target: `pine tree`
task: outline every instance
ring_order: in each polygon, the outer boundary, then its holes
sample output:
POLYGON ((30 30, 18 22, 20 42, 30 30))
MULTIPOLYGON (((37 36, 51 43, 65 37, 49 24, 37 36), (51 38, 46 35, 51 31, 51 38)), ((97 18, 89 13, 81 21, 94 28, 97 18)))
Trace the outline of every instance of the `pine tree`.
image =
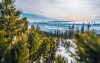
POLYGON ((100 37, 95 34, 93 34, 92 32, 88 32, 83 34, 79 33, 79 38, 75 40, 77 41, 75 42, 77 47, 77 51, 75 52, 77 52, 76 56, 78 61, 80 62, 89 63, 100 63, 100 37))
POLYGON ((83 35, 84 32, 84 22, 81 28, 81 32, 83 35))
POLYGON ((67 39, 68 37, 68 31, 66 30, 64 34, 64 38, 67 39))
POLYGON ((75 35, 77 39, 79 37, 78 32, 79 34, 79 27, 77 25, 76 30, 76 32, 75 35))
MULTIPOLYGON (((26 23, 28 23, 26 19, 27 18, 20 18, 20 14, 23 12, 20 11, 15 9, 17 8, 14 7, 14 3, 15 1, 13 0, 2 0, 2 2, 0 4, 0 45, 1 43, 0 47, 0 62, 2 62, 1 60, 4 59, 4 62, 8 63, 8 60, 5 59, 9 58, 10 61, 11 60, 10 62, 11 63, 17 63, 15 62, 20 63, 24 60, 20 60, 20 59, 25 59, 27 58, 25 57, 26 58, 22 57, 24 58, 20 57, 23 56, 23 55, 25 53, 21 52, 20 55, 19 53, 17 49, 18 49, 17 46, 20 46, 18 44, 25 46, 26 45, 26 41, 25 40, 23 41, 22 41, 24 37, 26 40, 27 29, 28 28, 27 26, 28 24, 26 23), (25 43, 20 43, 20 42, 24 42, 25 43), (11 59, 9 57, 12 57, 12 59, 11 59), (13 59, 17 58, 16 60, 13 59), (20 58, 19 60, 18 58, 19 58, 20 58)), ((23 51, 25 49, 23 48, 22 51, 23 51)), ((27 56, 26 52, 25 52, 26 56, 27 56)), ((21 50, 19 50, 20 52, 21 50)), ((25 51, 26 49, 27 50, 26 48, 25 51)))
POLYGON ((41 45, 42 43, 42 36, 39 34, 37 29, 33 26, 32 26, 29 32, 28 37, 28 45, 29 55, 29 59, 30 63, 32 63, 39 59, 41 57, 42 53, 42 51, 41 53, 42 49, 41 51, 42 47, 41 45), (41 46, 41 49, 40 47, 41 46))
POLYGON ((28 58, 28 54, 27 56, 28 52, 27 47, 26 48, 25 42, 21 42, 23 41, 16 43, 18 44, 13 45, 11 49, 10 48, 9 53, 8 51, 4 58, 4 63, 29 63, 28 58))
POLYGON ((71 33, 71 27, 69 23, 69 25, 68 36, 68 38, 71 38, 72 34, 71 33))
POLYGON ((72 34, 71 39, 74 34, 74 30, 75 26, 73 23, 71 30, 71 36, 72 34))
POLYGON ((89 33, 90 29, 90 21, 87 26, 87 30, 89 33))
POLYGON ((76 28, 74 26, 76 25, 72 24, 72 29, 76 28))
POLYGON ((56 58, 54 59, 56 59, 54 63, 68 63, 68 60, 61 56, 62 55, 58 55, 54 57, 56 58))
POLYGON ((49 62, 51 63, 55 60, 55 56, 56 48, 54 40, 51 38, 50 39, 50 47, 49 58, 49 62))

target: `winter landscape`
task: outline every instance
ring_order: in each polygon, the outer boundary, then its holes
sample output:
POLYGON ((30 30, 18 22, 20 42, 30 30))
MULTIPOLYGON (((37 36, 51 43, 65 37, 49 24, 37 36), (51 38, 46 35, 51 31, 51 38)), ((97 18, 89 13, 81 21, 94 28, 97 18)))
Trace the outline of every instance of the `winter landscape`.
POLYGON ((100 5, 99 0, 0 0, 0 63, 100 63, 100 5))

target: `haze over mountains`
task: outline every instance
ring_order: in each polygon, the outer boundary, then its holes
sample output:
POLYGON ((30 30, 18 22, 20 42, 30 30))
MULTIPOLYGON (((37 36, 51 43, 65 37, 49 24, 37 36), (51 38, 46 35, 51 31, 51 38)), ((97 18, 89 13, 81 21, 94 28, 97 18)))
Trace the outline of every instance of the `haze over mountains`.
POLYGON ((50 18, 36 14, 32 14, 24 13, 21 15, 28 18, 27 19, 30 21, 28 22, 34 22, 35 21, 36 22, 45 21, 52 20, 56 20, 54 18, 50 18))
POLYGON ((49 31, 53 32, 58 29, 59 30, 62 32, 63 32, 68 29, 70 23, 70 27, 72 24, 75 24, 75 26, 79 26, 80 29, 84 22, 86 28, 86 26, 87 26, 89 22, 90 22, 91 26, 91 28, 89 29, 93 30, 93 28, 96 33, 100 33, 99 30, 100 32, 100 21, 84 21, 85 22, 81 21, 69 21, 65 20, 67 21, 63 20, 59 20, 52 18, 50 18, 43 16, 35 14, 33 14, 23 13, 22 16, 27 17, 27 18, 29 22, 29 26, 33 25, 38 26, 40 27, 42 31, 44 31, 51 32, 49 31))

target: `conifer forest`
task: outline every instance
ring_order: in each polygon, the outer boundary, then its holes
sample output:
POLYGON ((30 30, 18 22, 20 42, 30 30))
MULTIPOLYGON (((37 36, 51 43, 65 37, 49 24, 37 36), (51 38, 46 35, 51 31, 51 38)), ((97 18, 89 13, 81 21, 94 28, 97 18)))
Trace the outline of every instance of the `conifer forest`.
MULTIPOLYGON (((95 32, 95 31, 93 28, 91 31, 91 23, 88 23, 87 25, 84 23, 81 24, 81 26, 74 24, 69 24, 67 29, 67 26, 64 32, 62 32, 58 29, 54 30, 54 32, 49 32, 41 30, 41 26, 36 25, 32 24, 33 25, 28 24, 31 22, 27 19, 27 17, 22 16, 23 12, 21 9, 17 9, 15 5, 16 0, 1 0, 0 5, 0 63, 100 63, 100 34, 95 32), (63 49, 65 50, 62 50, 63 49)), ((25 1, 27 0, 23 0, 25 1)))

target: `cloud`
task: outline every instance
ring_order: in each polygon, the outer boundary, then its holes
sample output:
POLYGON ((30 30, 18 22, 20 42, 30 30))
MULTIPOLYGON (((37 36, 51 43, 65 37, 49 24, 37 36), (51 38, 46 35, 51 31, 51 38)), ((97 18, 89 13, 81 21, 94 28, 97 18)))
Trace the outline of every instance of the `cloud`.
POLYGON ((47 17, 60 19, 67 20, 77 20, 84 21, 88 20, 87 21, 91 20, 95 20, 96 18, 94 17, 99 16, 100 12, 99 14, 100 10, 100 0, 16 0, 16 5, 17 9, 20 9, 25 13, 35 14, 39 14, 47 17))

